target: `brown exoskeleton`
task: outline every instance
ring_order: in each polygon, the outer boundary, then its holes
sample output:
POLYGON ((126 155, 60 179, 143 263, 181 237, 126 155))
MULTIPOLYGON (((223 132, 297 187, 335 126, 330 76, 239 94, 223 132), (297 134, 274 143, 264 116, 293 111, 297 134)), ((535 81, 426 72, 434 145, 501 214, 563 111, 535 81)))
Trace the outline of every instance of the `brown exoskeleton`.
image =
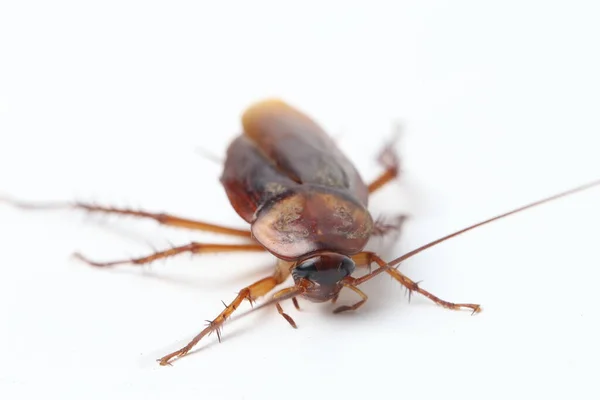
MULTIPOLYGON (((437 304, 450 309, 468 309, 475 313, 482 311, 478 304, 447 302, 433 295, 393 267, 420 252, 450 238, 482 225, 551 200, 600 184, 596 181, 511 211, 466 228, 425 245, 389 262, 384 261, 374 253, 363 251, 370 238, 401 227, 403 217, 394 224, 388 225, 374 221, 367 208, 369 195, 397 177, 400 165, 389 145, 379 157, 386 169, 375 181, 367 185, 352 164, 318 125, 301 112, 278 100, 271 100, 254 104, 242 116, 243 133, 229 145, 221 180, 233 209, 251 226, 250 230, 242 230, 161 214, 98 206, 80 203, 62 205, 91 211, 151 218, 162 224, 242 237, 249 241, 244 244, 212 244, 195 242, 155 253, 141 258, 103 263, 90 261, 79 255, 81 259, 94 266, 105 267, 125 263, 143 264, 184 252, 193 253, 259 251, 268 251, 279 259, 274 273, 242 289, 237 296, 205 329, 182 348, 161 358, 160 365, 167 365, 174 357, 182 357, 205 336, 214 331, 220 336, 219 329, 244 300, 253 301, 267 294, 291 275, 295 285, 276 292, 266 305, 274 304, 281 315, 295 328, 295 322, 283 310, 279 303, 288 298, 298 307, 296 296, 316 302, 335 301, 343 288, 352 289, 361 299, 357 303, 336 308, 334 313, 357 309, 367 301, 367 296, 357 286, 385 271, 410 291, 424 295, 437 304), (369 268, 373 262, 379 267, 357 278, 352 276, 356 268, 369 268)), ((27 208, 41 208, 45 206, 15 202, 13 204, 27 208)))

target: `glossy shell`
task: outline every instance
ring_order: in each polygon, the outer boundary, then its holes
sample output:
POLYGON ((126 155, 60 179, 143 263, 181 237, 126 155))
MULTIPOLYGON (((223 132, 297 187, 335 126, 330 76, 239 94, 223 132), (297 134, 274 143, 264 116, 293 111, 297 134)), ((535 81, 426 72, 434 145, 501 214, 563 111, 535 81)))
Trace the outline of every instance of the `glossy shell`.
POLYGON ((369 240, 373 223, 367 208, 368 190, 358 172, 321 128, 307 116, 284 103, 276 100, 255 104, 245 112, 242 118, 244 133, 233 141, 229 148, 221 180, 232 206, 241 217, 252 225, 253 236, 274 255, 287 260, 294 260, 315 251, 331 251, 350 255, 361 251, 369 240))

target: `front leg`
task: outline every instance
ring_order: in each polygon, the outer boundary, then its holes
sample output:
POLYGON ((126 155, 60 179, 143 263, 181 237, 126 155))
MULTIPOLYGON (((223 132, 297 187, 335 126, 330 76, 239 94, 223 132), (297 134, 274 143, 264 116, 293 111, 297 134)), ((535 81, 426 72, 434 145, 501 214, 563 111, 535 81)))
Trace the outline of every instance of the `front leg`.
POLYGON ((401 284, 407 288, 410 296, 413 291, 419 293, 433 301, 436 304, 446 308, 455 310, 466 309, 472 310, 472 314, 481 312, 481 308, 479 304, 469 303, 454 303, 443 300, 429 292, 423 289, 415 282, 400 272, 395 268, 388 267, 386 262, 374 253, 370 252, 362 252, 352 257, 358 267, 369 267, 374 262, 401 284))
POLYGON ((220 342, 221 339, 221 326, 241 304, 245 300, 252 302, 256 299, 265 295, 273 289, 277 284, 281 283, 277 274, 260 280, 242 289, 231 303, 225 306, 225 308, 213 321, 208 321, 208 326, 190 341, 186 346, 163 357, 157 361, 163 366, 171 363, 171 359, 180 358, 184 356, 204 337, 215 331, 220 342))
MULTIPOLYGON (((358 302, 350 306, 341 306, 337 308, 332 312, 339 313, 347 311, 355 310, 362 306, 368 299, 368 296, 354 285, 356 283, 356 279, 350 277, 345 279, 344 286, 352 290, 359 295, 362 299, 358 302)), ((335 298, 337 301, 337 296, 335 298)))

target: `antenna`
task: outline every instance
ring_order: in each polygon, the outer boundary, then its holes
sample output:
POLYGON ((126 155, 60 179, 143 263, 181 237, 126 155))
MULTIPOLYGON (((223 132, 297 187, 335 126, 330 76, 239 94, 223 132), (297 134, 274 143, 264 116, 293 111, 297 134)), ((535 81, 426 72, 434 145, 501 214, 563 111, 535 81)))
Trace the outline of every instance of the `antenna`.
POLYGON ((428 243, 409 252, 387 263, 389 267, 394 266, 399 264, 403 261, 414 256, 419 253, 438 244, 476 228, 520 212, 569 195, 591 188, 600 184, 600 179, 554 195, 534 202, 488 219, 465 228, 428 243))

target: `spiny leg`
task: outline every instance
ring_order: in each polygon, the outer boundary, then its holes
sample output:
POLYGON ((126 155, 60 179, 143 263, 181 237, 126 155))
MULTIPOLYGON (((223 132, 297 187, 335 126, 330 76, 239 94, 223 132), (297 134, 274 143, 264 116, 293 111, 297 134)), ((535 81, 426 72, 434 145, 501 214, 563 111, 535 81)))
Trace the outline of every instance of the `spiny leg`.
POLYGON ((376 263, 395 279, 409 290, 409 299, 413 291, 419 293, 433 301, 436 304, 446 308, 455 310, 466 309, 472 309, 472 315, 481 311, 480 305, 471 303, 452 303, 441 299, 429 292, 419 287, 418 283, 415 282, 400 272, 395 268, 391 268, 387 267, 387 263, 374 253, 370 252, 362 252, 352 257, 357 266, 368 267, 372 262, 376 263))
POLYGON ((164 213, 153 213, 140 210, 136 210, 124 208, 119 208, 107 206, 100 206, 88 203, 74 202, 76 203, 55 203, 41 204, 24 202, 2 197, 0 200, 22 209, 78 209, 90 212, 94 212, 123 215, 143 218, 152 219, 163 225, 178 227, 240 237, 251 238, 251 234, 249 230, 231 228, 199 221, 183 218, 164 213))
POLYGON ((98 262, 92 261, 78 253, 73 254, 75 257, 92 266, 99 267, 106 267, 129 263, 137 265, 147 264, 155 261, 183 253, 200 254, 226 252, 244 252, 265 251, 264 247, 258 244, 213 244, 193 242, 186 245, 174 247, 163 251, 158 251, 147 256, 136 258, 121 260, 106 262, 98 262))
MULTIPOLYGON (((158 360, 161 366, 169 364, 172 359, 176 357, 180 358, 184 356, 204 337, 216 330, 220 342, 220 327, 240 305, 245 299, 252 303, 254 300, 265 295, 281 282, 278 273, 273 276, 264 278, 242 289, 237 296, 214 320, 210 321, 207 327, 203 330, 186 345, 180 349, 165 356, 158 360)), ((279 314, 285 315, 282 310, 279 314)), ((285 289, 277 293, 278 294, 285 291, 285 289)), ((279 312, 280 307, 277 308, 279 312)))
POLYGON ((378 157, 378 161, 385 169, 383 173, 368 185, 369 194, 373 193, 387 184, 398 176, 400 172, 400 163, 399 158, 393 147, 396 141, 396 137, 383 148, 378 157))
POLYGON ((378 218, 374 223, 372 232, 372 236, 384 236, 392 232, 400 232, 404 223, 408 217, 405 215, 399 215, 389 219, 382 217, 378 218))

